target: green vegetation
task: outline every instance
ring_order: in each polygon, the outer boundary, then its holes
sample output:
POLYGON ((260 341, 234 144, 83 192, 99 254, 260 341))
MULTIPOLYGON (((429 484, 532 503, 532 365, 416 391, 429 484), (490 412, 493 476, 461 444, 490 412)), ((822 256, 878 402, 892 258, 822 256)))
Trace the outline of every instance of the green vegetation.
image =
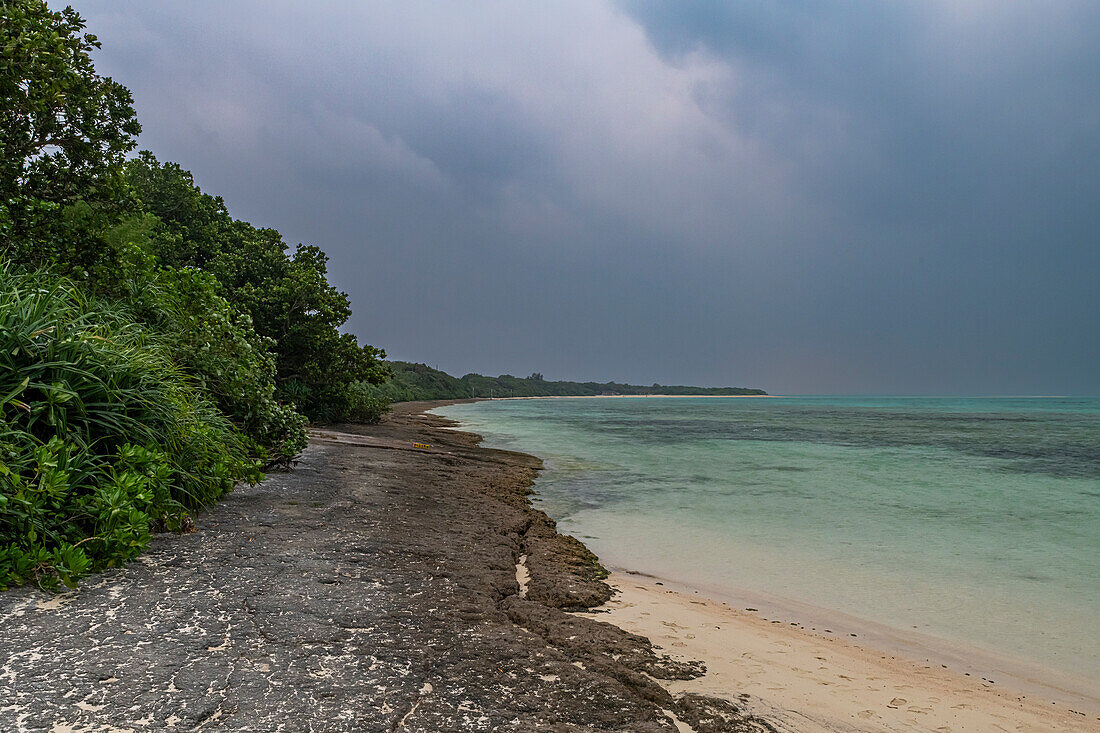
POLYGON ((287 465, 306 445, 306 421, 378 420, 387 407, 372 390, 389 375, 383 352, 340 330, 351 313, 348 297, 328 284, 326 255, 316 246, 300 245, 291 253, 279 234, 232 218, 222 200, 199 191, 188 171, 144 153, 127 161, 140 131, 128 89, 96 74, 89 53, 100 45, 74 10, 51 11, 42 0, 0 0, 0 289, 0 588, 32 581, 44 587, 73 584, 82 574, 128 561, 148 544, 151 531, 187 527, 189 513, 217 499, 240 481, 258 481, 264 466, 287 465))
POLYGON ((15 275, 6 269, 0 272, 0 480, 0 586, 35 579, 46 588, 60 581, 70 586, 84 572, 111 566, 132 558, 148 544, 152 529, 178 529, 186 520, 187 512, 218 498, 240 480, 257 478, 259 469, 241 435, 170 357, 170 350, 158 336, 128 318, 122 310, 100 303, 64 280, 43 288, 43 274, 15 275))
POLYGON ((446 373, 424 365, 392 360, 389 364, 392 374, 391 379, 373 389, 377 397, 388 402, 468 398, 472 396, 469 387, 461 380, 446 373))
POLYGON ((143 152, 131 158, 140 129, 127 88, 96 73, 89 54, 100 45, 74 10, 51 11, 43 0, 0 0, 0 324, 0 589, 33 581, 45 588, 74 584, 83 574, 129 561, 148 545, 152 531, 185 529, 191 512, 219 498, 241 481, 257 481, 270 466, 287 466, 306 445, 306 421, 378 421, 391 401, 498 396, 633 394, 761 394, 755 390, 548 382, 540 375, 456 378, 421 365, 384 361, 385 353, 341 331, 351 313, 349 298, 327 282, 327 256, 317 246, 299 245, 291 252, 279 233, 232 218, 223 200, 200 191, 188 171, 143 152))
POLYGON ((276 386, 279 399, 293 403, 313 421, 340 421, 348 419, 361 408, 355 382, 378 383, 388 377, 380 349, 359 345, 354 335, 338 331, 351 314, 349 298, 327 282, 327 256, 316 246, 299 245, 290 257, 280 234, 272 229, 260 229, 230 216, 222 199, 204 194, 194 185, 191 174, 174 164, 159 164, 151 154, 145 153, 126 163, 124 179, 143 212, 145 249, 161 263, 173 268, 196 268, 212 274, 215 290, 237 311, 249 316, 256 335, 269 341, 276 364, 276 386), (147 218, 154 220, 152 227, 145 224, 147 218))
POLYGON ((393 361, 389 365, 393 374, 390 381, 372 388, 374 394, 391 402, 482 397, 586 396, 617 395, 765 395, 763 390, 731 387, 713 388, 661 385, 642 386, 616 383, 546 381, 539 372, 525 378, 503 375, 494 378, 471 373, 459 378, 421 364, 393 361))

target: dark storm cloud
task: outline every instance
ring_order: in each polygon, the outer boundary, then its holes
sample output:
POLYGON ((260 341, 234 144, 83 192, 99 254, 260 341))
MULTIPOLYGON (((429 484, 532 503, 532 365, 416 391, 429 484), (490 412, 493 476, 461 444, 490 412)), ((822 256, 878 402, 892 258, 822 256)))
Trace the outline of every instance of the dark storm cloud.
POLYGON ((773 391, 1100 392, 1100 297, 1094 282, 1100 273, 1100 11, 1093 3, 825 3, 584 2, 556 4, 344 3, 79 3, 104 45, 97 64, 133 89, 143 126, 142 145, 193 170, 201 186, 226 198, 234 214, 329 251, 334 280, 354 297, 353 330, 397 357, 427 361, 454 372, 544 372, 547 376, 762 386, 773 391))
POLYGON ((880 318, 853 313, 854 321, 910 339, 915 363, 948 362, 933 373, 940 384, 1026 390, 1043 384, 1095 391, 1099 330, 1091 323, 1100 303, 1094 282, 1100 268, 1097 233, 1100 172, 1100 5, 1083 2, 1057 4, 929 2, 867 3, 802 3, 626 2, 664 56, 673 59, 692 53, 713 54, 736 70, 732 81, 705 101, 705 107, 797 168, 799 193, 842 220, 842 241, 822 240, 822 255, 875 281, 861 286, 860 307, 878 310, 880 318))
POLYGON ((967 224, 1040 226, 1079 225, 1095 222, 1041 220, 1035 215, 1064 206, 1080 208, 1097 192, 1100 108, 1100 7, 1093 3, 1061 3, 1046 7, 1016 3, 921 2, 765 4, 708 2, 628 3, 663 53, 675 57, 701 48, 722 58, 738 71, 738 78, 710 105, 716 114, 775 149, 786 151, 811 176, 814 196, 833 194, 832 203, 863 219, 926 226, 967 224))

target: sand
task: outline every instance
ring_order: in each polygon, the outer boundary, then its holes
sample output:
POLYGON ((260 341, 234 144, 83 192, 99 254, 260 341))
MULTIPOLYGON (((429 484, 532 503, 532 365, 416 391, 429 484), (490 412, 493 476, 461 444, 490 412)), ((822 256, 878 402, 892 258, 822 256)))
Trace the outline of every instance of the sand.
POLYGON ((813 631, 712 599, 682 586, 673 591, 668 583, 646 576, 616 572, 608 580, 618 592, 600 618, 645 637, 672 657, 704 661, 708 671, 702 678, 665 684, 674 695, 691 691, 738 701, 783 731, 1100 731, 1100 697, 1085 698, 1077 693, 1043 694, 998 680, 992 682, 932 663, 893 655, 846 635, 813 631))
POLYGON ((549 519, 530 505, 528 492, 540 461, 524 454, 480 448, 474 435, 442 430, 443 420, 415 414, 407 407, 376 426, 339 426, 313 431, 311 443, 292 472, 272 472, 262 484, 241 487, 195 518, 195 532, 159 534, 137 562, 86 578, 78 590, 52 596, 30 586, 0 592, 0 731, 273 731, 438 733, 442 731, 633 733, 672 733, 675 719, 695 733, 764 733, 768 728, 735 711, 729 701, 670 696, 650 675, 669 678, 696 670, 655 655, 649 643, 616 627, 563 610, 599 606, 612 596, 593 557, 579 542, 556 533, 549 519), (719 728, 699 724, 717 716, 730 723, 719 728))

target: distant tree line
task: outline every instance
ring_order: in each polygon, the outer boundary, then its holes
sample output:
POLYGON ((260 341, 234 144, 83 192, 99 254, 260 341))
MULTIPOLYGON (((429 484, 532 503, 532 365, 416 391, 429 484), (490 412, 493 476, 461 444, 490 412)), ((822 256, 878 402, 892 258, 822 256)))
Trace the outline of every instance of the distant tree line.
POLYGON ((648 386, 632 385, 612 382, 603 383, 593 382, 547 381, 537 372, 526 378, 509 375, 490 377, 471 373, 458 378, 423 364, 390 360, 391 380, 369 388, 379 398, 391 402, 427 400, 502 397, 637 395, 765 395, 764 390, 734 387, 713 388, 655 384, 648 386))
POLYGON ((763 394, 757 390, 546 382, 542 375, 456 378, 423 365, 384 361, 385 353, 341 330, 351 313, 349 298, 327 282, 327 255, 314 245, 287 246, 279 232, 233 218, 222 198, 200 191, 189 172, 146 151, 133 155, 140 129, 127 88, 96 73, 90 54, 100 45, 71 7, 53 12, 43 0, 0 0, 0 588, 32 582, 46 588, 74 584, 83 574, 124 563, 146 548, 154 531, 188 527, 191 514, 243 481, 258 481, 269 466, 288 465, 306 445, 307 422, 378 421, 392 401, 475 397, 623 394, 763 394))
POLYGON ((216 499, 239 481, 258 481, 265 466, 289 463, 306 445, 306 421, 378 420, 387 405, 372 389, 389 375, 383 352, 341 331, 351 312, 349 298, 327 282, 327 256, 316 246, 289 248, 278 232, 232 218, 223 200, 200 191, 189 172, 145 152, 130 159, 140 129, 127 88, 96 73, 89 54, 100 45, 71 7, 55 12, 40 0, 0 0, 0 569, 0 588, 28 582, 71 585, 84 573, 125 562, 146 547, 152 530, 187 526, 189 512, 216 499))

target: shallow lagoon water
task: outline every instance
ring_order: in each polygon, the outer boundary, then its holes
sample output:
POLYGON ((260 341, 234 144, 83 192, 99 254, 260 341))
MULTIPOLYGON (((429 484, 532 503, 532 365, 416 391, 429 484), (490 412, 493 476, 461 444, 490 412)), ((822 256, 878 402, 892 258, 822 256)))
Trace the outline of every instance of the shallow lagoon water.
POLYGON ((526 451, 547 462, 535 486, 542 508, 610 564, 712 588, 745 589, 795 600, 895 627, 968 643, 1100 681, 1100 398, 895 398, 805 397, 797 398, 651 398, 503 400, 451 406, 436 411, 485 436, 487 445, 526 451))

